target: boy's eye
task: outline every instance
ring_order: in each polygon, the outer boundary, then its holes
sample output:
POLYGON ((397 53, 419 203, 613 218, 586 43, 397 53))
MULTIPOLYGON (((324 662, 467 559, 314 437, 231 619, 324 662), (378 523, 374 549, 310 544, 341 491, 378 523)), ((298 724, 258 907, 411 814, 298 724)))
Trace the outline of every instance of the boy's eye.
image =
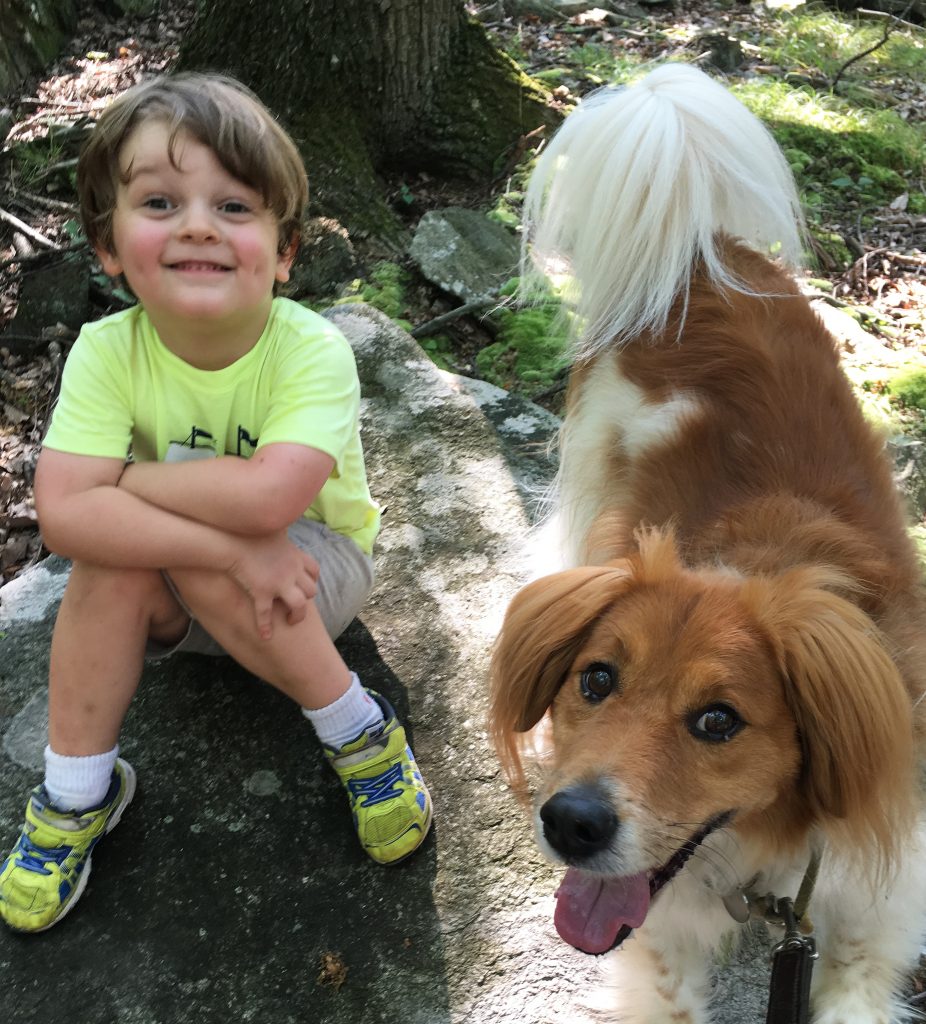
POLYGON ((172 209, 172 204, 168 198, 164 196, 152 196, 146 198, 143 202, 143 206, 149 209, 161 211, 172 209))
POLYGON ((234 214, 243 214, 251 212, 250 206, 242 201, 234 200, 228 200, 220 205, 220 210, 225 213, 234 214))

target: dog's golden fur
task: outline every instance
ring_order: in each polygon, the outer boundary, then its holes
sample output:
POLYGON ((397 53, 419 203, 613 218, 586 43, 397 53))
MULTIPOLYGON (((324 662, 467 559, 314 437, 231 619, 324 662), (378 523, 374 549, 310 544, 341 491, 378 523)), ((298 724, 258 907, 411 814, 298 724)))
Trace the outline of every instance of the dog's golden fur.
MULTIPOLYGON (((553 737, 536 803, 579 786, 598 786, 618 823, 609 844, 586 859, 551 848, 538 821, 539 841, 556 860, 605 875, 656 870, 705 823, 723 820, 728 862, 701 889, 784 877, 779 869, 804 865, 811 848, 826 848, 824 872, 843 879, 851 895, 818 891, 816 906, 830 937, 817 978, 818 1019, 833 1024, 895 1020, 891 988, 920 940, 922 895, 901 892, 915 861, 921 697, 926 689, 926 624, 919 566, 881 437, 866 422, 839 365, 836 344, 786 271, 742 242, 720 233, 716 247, 738 289, 726 287, 695 264, 686 297, 675 300, 665 328, 582 357, 571 373, 557 505, 567 525, 571 567, 529 583, 512 601, 494 651, 490 722, 502 763, 514 785, 524 787, 520 738, 550 712, 553 737), (734 709, 743 724, 726 742, 707 742, 692 729, 693 716, 716 706, 734 709), (613 668, 614 691, 594 702, 582 691, 582 673, 595 664, 613 668), (883 946, 857 969, 838 972, 843 942, 883 946), (878 925, 840 918, 840 902, 877 907, 878 925), (665 421, 642 440, 630 436, 633 424, 664 409, 665 421), (630 395, 634 412, 629 420, 614 409, 630 395)), ((641 995, 625 1010, 629 1021, 702 1020, 699 1001, 641 995)), ((669 932, 665 907, 633 939, 664 963, 680 938, 669 932)), ((682 900, 702 892, 687 866, 678 880, 671 927, 682 935, 687 927, 682 900)))

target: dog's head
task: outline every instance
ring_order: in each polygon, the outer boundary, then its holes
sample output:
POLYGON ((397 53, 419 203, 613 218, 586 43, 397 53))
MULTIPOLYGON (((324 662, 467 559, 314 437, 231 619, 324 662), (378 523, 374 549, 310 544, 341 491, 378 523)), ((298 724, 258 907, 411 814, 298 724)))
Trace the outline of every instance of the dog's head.
POLYGON ((911 710, 905 688, 871 620, 846 596, 847 580, 834 571, 803 568, 775 577, 745 578, 733 572, 693 570, 681 566, 672 536, 654 532, 642 538, 639 553, 626 560, 566 571, 535 581, 520 592, 510 606, 494 653, 491 723, 502 762, 515 785, 524 783, 517 738, 551 710, 552 749, 538 797, 540 843, 555 860, 601 875, 654 878, 680 853, 713 829, 732 822, 740 833, 775 848, 797 848, 813 826, 871 866, 888 864, 908 811, 912 767, 911 710))

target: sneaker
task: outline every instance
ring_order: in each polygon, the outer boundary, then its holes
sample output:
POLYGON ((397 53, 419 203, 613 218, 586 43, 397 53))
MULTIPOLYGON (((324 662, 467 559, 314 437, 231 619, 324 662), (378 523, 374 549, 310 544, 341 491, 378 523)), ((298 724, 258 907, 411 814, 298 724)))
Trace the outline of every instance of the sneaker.
POLYGON ((366 691, 383 710, 385 723, 367 731, 339 749, 325 747, 325 754, 347 789, 356 830, 362 846, 372 859, 382 864, 394 864, 404 859, 420 846, 429 831, 432 814, 431 799, 406 738, 404 729, 399 723, 391 706, 383 697, 371 690, 366 691))
POLYGON ((0 916, 14 930, 25 932, 40 932, 49 928, 67 914, 84 891, 90 872, 92 851, 100 838, 114 828, 134 794, 136 783, 134 769, 121 758, 116 761, 109 790, 100 806, 80 812, 61 812, 52 807, 43 785, 34 790, 27 805, 23 830, 16 845, 0 867, 0 916))

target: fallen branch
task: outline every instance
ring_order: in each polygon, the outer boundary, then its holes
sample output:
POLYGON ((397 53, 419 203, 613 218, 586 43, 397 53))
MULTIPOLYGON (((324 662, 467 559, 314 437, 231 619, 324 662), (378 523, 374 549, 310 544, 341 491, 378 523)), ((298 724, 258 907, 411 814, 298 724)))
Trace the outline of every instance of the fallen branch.
POLYGON ((417 338, 426 336, 439 327, 456 319, 484 309, 490 306, 505 304, 494 297, 475 300, 449 311, 415 328, 410 332, 412 337, 417 338))
POLYGON ((61 249, 58 245, 16 217, 0 207, 0 220, 7 223, 31 240, 48 248, 54 250, 61 249))
POLYGON ((64 212, 76 216, 79 211, 76 204, 33 193, 24 189, 19 189, 14 192, 12 197, 15 202, 21 196, 25 197, 26 201, 30 202, 50 210, 64 212))
POLYGON ((85 240, 68 247, 58 247, 54 250, 47 250, 27 256, 19 255, 0 262, 0 271, 15 264, 24 264, 37 263, 60 257, 64 257, 76 253, 87 251, 89 247, 85 240))

